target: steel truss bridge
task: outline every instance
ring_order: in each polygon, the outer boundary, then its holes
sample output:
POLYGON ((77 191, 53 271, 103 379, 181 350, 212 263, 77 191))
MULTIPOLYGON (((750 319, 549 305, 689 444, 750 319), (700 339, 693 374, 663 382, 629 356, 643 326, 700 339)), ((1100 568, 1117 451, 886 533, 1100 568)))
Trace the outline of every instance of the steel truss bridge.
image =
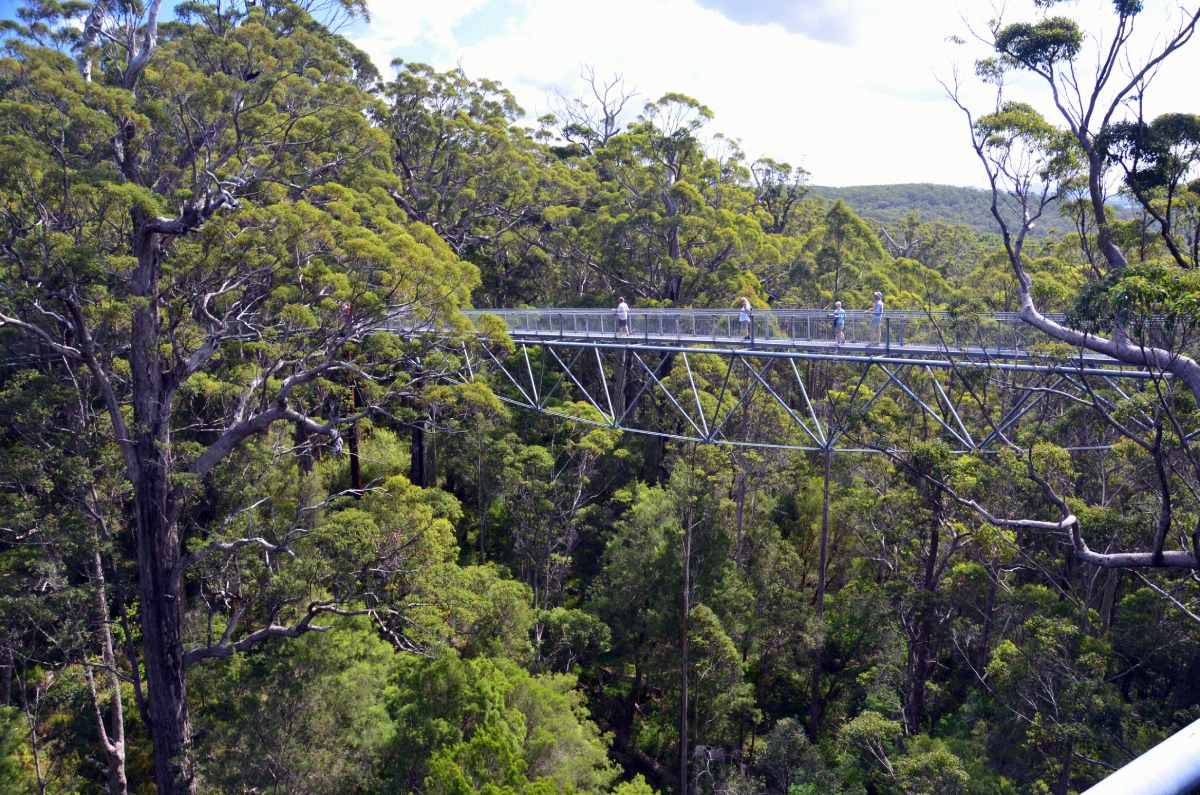
MULTIPOLYGON (((487 369, 501 401, 565 420, 683 442, 833 453, 876 453, 899 450, 938 435, 957 453, 986 453, 1013 446, 1021 429, 1033 423, 1056 424, 1070 451, 1108 450, 1116 435, 1096 432, 1104 423, 1078 421, 1082 412, 1098 406, 1109 409, 1137 392, 1166 385, 1164 374, 1134 367, 1051 340, 1010 313, 962 316, 947 313, 887 312, 879 322, 866 312, 848 312, 840 341, 828 310, 755 310, 747 324, 736 310, 668 309, 631 311, 623 324, 612 309, 539 308, 466 311, 479 336, 479 346, 467 345, 464 381, 487 369), (885 416, 894 430, 887 438, 874 430, 885 416)), ((409 336, 437 331, 403 317, 391 320, 387 328, 409 336)))

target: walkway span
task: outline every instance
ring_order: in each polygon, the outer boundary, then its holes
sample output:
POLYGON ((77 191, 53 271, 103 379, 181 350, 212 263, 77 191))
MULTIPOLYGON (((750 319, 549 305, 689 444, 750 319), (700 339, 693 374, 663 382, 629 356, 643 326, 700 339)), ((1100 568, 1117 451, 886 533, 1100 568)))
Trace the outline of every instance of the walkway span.
MULTIPOLYGON (((888 312, 878 321, 868 312, 848 312, 842 340, 838 338, 828 309, 756 310, 745 324, 736 310, 658 309, 631 311, 626 326, 612 309, 514 308, 465 312, 480 333, 480 344, 464 346, 466 379, 489 369, 497 395, 508 403, 553 417, 671 440, 746 447, 831 452, 879 453, 903 449, 938 434, 958 453, 979 453, 1017 447, 1022 428, 1032 423, 1065 423, 1071 450, 1106 450, 1115 439, 1108 425, 1088 411, 1089 407, 1108 409, 1164 375, 1055 342, 1010 313, 961 316, 947 313, 888 312), (513 346, 488 336, 495 321, 501 322, 513 346), (886 437, 874 430, 889 427, 886 437)), ((398 316, 387 327, 408 337, 439 331, 398 316)))
MULTIPOLYGON (((1119 367, 1115 360, 1058 343, 1025 323, 1014 313, 956 315, 948 312, 889 311, 877 322, 871 312, 847 311, 842 340, 838 340, 829 309, 754 310, 749 323, 740 322, 738 310, 688 309, 630 310, 628 328, 622 328, 614 310, 569 308, 471 309, 464 314, 477 323, 485 314, 501 318, 513 339, 526 342, 583 341, 599 345, 673 347, 720 352, 753 350, 759 353, 816 354, 846 361, 879 358, 923 359, 941 367, 972 361, 997 363, 1033 361, 1040 367, 1059 367, 1065 359, 1070 367, 1119 367)), ((1050 315, 1054 319, 1062 321, 1062 315, 1050 315)))

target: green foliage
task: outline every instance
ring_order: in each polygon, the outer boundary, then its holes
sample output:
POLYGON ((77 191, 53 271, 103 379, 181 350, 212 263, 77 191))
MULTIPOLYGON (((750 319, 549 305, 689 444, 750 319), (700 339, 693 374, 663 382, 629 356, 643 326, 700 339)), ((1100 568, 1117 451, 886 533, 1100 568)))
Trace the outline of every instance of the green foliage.
POLYGON ((376 783, 374 761, 394 735, 383 695, 393 659, 392 649, 363 621, 338 621, 328 633, 307 635, 293 642, 242 655, 203 670, 193 679, 194 697, 199 707, 198 723, 203 789, 212 792, 242 792, 249 788, 281 787, 287 790, 323 793, 372 790, 376 783))
POLYGON ((619 784, 613 791, 613 795, 655 795, 655 791, 646 783, 644 777, 639 774, 630 781, 619 784))
POLYGON ((1065 17, 1050 17, 1034 23, 1016 23, 1008 25, 997 34, 995 44, 996 51, 1028 69, 1043 70, 1053 67, 1059 62, 1073 60, 1082 46, 1084 35, 1073 20, 1065 17))
POLYGON ((812 745, 800 724, 792 718, 784 718, 776 723, 764 739, 764 746, 756 766, 764 773, 769 783, 776 791, 790 793, 814 793, 826 791, 836 785, 836 780, 826 768, 825 762, 818 749, 812 745))
POLYGON ((481 657, 465 661, 450 653, 431 660, 400 658, 386 696, 397 731, 386 754, 384 791, 465 792, 604 792, 617 773, 606 757, 607 740, 591 722, 569 675, 533 676, 509 661, 481 657))
POLYGON ((971 780, 960 759, 951 752, 942 741, 919 738, 919 742, 914 742, 906 754, 897 759, 895 769, 898 790, 908 795, 942 795, 964 795, 971 791, 969 787, 971 780))
POLYGON ((26 737, 27 731, 23 725, 23 718, 18 709, 5 705, 0 705, 0 787, 5 792, 14 795, 32 795, 36 790, 36 781, 27 766, 22 752, 26 737))

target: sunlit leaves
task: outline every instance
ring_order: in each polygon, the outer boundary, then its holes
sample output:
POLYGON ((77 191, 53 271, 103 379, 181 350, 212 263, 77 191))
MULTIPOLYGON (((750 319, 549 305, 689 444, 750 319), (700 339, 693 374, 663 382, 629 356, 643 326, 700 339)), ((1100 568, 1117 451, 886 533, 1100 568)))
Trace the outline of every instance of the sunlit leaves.
POLYGON ((1062 61, 1073 60, 1080 50, 1083 42, 1083 34, 1074 21, 1065 17, 1050 17, 1034 23, 1014 23, 1002 29, 996 36, 995 50, 1028 69, 1045 70, 1053 67, 1062 61))

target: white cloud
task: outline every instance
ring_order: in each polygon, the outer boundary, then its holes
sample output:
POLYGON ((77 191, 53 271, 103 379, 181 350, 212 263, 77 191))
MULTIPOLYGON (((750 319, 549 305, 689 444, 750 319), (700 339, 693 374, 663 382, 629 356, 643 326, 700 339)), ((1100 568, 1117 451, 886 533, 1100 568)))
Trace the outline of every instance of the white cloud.
POLYGON ((853 43, 858 28, 863 18, 859 0, 758 0, 749 3, 744 0, 696 0, 701 6, 719 11, 732 21, 744 24, 776 24, 793 33, 799 33, 816 40, 845 44, 853 43))
POLYGON ((386 74, 390 74, 390 62, 398 57, 408 60, 416 48, 441 54, 456 52, 460 46, 453 30, 461 21, 484 7, 489 0, 437 0, 433 2, 411 3, 394 0, 372 0, 369 4, 371 21, 364 30, 350 33, 357 45, 370 55, 377 66, 386 74))
MULTIPOLYGON (((948 76, 957 58, 967 79, 979 47, 951 45, 948 36, 967 33, 963 17, 982 27, 993 14, 990 0, 928 0, 917 5, 889 0, 855 0, 856 19, 849 47, 834 36, 801 25, 802 10, 786 15, 733 16, 700 4, 732 7, 717 0, 620 0, 588 5, 558 0, 510 0, 504 5, 476 0, 443 0, 434 6, 373 2, 374 24, 356 40, 383 68, 393 57, 412 58, 412 50, 442 69, 460 64, 473 76, 501 80, 533 117, 550 109, 553 88, 579 94, 580 65, 593 65, 599 75, 619 73, 640 93, 638 104, 672 90, 692 95, 716 111, 713 129, 741 140, 750 157, 765 155, 805 166, 820 184, 865 184, 907 182, 979 184, 983 178, 965 137, 965 119, 942 94, 934 75, 948 76)), ((1200 72, 1200 44, 1193 44, 1171 60, 1159 76, 1148 113, 1195 109, 1194 75, 1200 72)), ((1062 4, 1058 12, 1078 16, 1088 30, 1104 29, 1110 1, 1079 0, 1062 4)), ((1148 9, 1138 21, 1144 50, 1162 28, 1162 12, 1148 9)), ((1029 0, 1009 2, 1011 18, 1027 11, 1029 0)), ((987 94, 976 89, 969 94, 977 107, 987 106, 987 94)), ((1042 97, 1046 93, 1035 88, 1029 96, 1042 97)), ((828 8, 824 1, 808 5, 828 8)))

